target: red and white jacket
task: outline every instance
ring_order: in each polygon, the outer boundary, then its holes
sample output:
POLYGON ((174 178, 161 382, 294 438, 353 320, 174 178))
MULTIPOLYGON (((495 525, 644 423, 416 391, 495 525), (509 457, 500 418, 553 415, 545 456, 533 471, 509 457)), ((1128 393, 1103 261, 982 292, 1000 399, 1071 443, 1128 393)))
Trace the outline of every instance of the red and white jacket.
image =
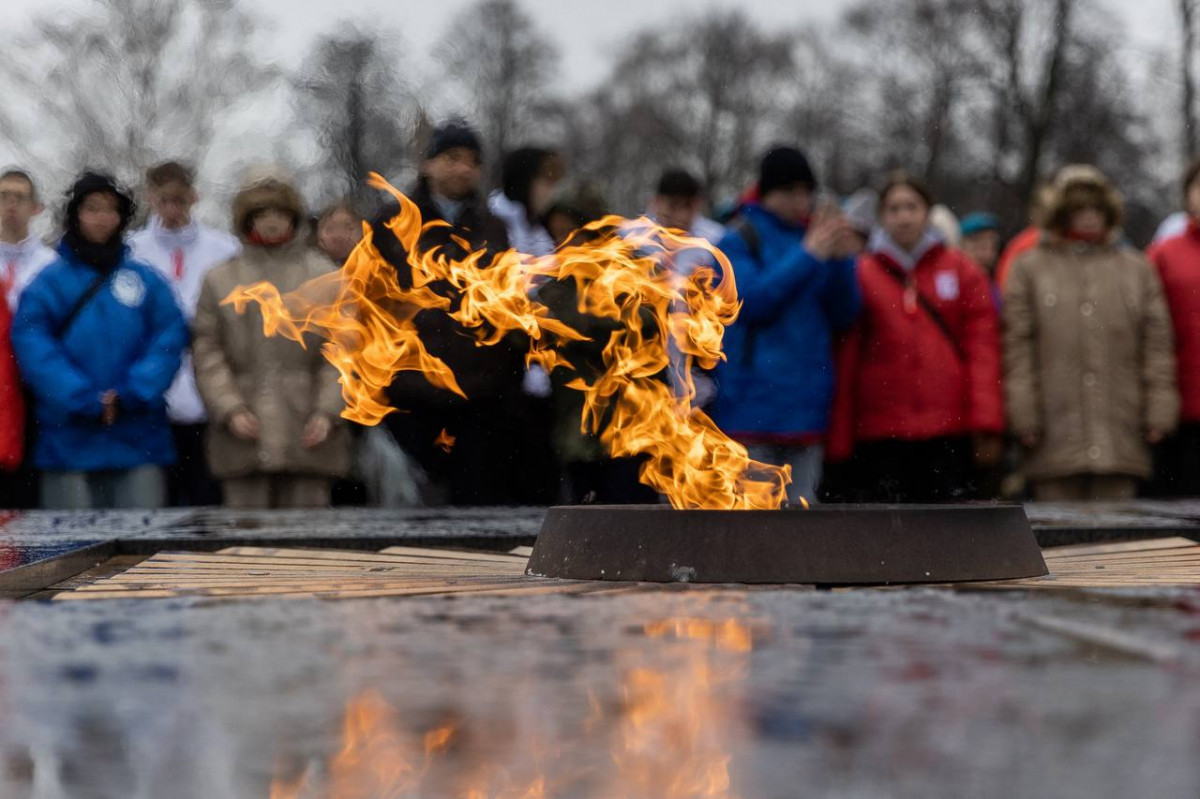
POLYGON ((985 273, 962 253, 929 236, 913 255, 901 252, 883 235, 873 241, 873 251, 861 258, 858 272, 864 300, 864 311, 839 347, 838 378, 829 443, 829 458, 840 461, 850 457, 857 442, 888 440, 920 441, 976 433, 1002 433, 1005 428, 999 324, 985 273))

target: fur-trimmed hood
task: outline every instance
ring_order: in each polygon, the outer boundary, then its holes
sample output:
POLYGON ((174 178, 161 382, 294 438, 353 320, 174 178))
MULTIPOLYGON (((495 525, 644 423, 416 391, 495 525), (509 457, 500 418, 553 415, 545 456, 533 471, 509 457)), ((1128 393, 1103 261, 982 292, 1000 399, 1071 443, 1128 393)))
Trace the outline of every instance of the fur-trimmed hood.
POLYGON ((1068 233, 1071 207, 1080 193, 1092 194, 1099 200, 1102 210, 1108 215, 1110 240, 1119 240, 1124 222, 1124 202, 1121 194, 1109 179, 1098 168, 1088 165, 1070 165, 1061 169, 1044 195, 1044 227, 1052 236, 1063 237, 1068 233))
POLYGON ((249 171, 234 201, 232 217, 233 232, 245 242, 250 234, 250 220, 254 214, 265 209, 272 208, 287 212, 293 215, 297 239, 302 238, 308 225, 307 209, 299 191, 294 182, 284 171, 276 168, 263 168, 249 171))

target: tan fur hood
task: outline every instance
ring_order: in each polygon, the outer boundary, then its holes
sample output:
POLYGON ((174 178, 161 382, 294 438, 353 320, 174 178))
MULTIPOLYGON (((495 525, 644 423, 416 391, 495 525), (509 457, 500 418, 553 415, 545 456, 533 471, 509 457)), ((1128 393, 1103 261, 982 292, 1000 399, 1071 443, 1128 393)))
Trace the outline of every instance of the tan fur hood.
POLYGON ((1073 195, 1081 191, 1093 192, 1100 198, 1101 204, 1109 219, 1111 235, 1119 238, 1124 221, 1124 203, 1121 194, 1108 178, 1098 168, 1088 165, 1071 165, 1061 169, 1056 176, 1054 182, 1046 189, 1044 217, 1046 230, 1052 234, 1061 236, 1066 234, 1070 223, 1070 213, 1069 206, 1073 195))
POLYGON ((307 224, 307 210, 299 191, 288 175, 280 169, 256 169, 248 173, 233 203, 232 223, 235 234, 244 240, 248 236, 250 219, 257 212, 267 208, 274 208, 291 213, 295 217, 297 236, 302 237, 307 224))

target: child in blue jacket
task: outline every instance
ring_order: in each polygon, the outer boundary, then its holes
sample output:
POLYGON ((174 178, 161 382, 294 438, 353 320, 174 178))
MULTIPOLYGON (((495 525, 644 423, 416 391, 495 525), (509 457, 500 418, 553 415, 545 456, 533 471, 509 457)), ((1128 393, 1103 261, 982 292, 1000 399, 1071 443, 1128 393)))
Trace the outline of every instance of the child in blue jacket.
POLYGON ((33 391, 38 431, 34 462, 43 471, 42 506, 57 509, 161 507, 166 499, 162 467, 174 462, 175 452, 164 397, 178 369, 188 337, 187 326, 170 289, 152 268, 132 259, 122 237, 134 214, 134 200, 107 175, 86 173, 76 183, 69 196, 58 261, 45 269, 21 297, 12 337, 23 378, 33 391))

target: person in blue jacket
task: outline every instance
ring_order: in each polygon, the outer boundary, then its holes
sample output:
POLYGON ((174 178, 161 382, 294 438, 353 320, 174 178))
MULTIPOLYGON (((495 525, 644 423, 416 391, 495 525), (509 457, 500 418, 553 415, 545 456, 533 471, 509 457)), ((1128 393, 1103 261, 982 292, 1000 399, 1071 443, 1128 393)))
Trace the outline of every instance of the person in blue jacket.
POLYGON ((793 467, 793 482, 788 492, 789 502, 815 501, 823 470, 823 441, 828 428, 834 385, 834 341, 836 333, 851 326, 861 309, 862 299, 857 279, 855 257, 861 249, 861 239, 835 207, 816 207, 817 179, 805 155, 792 147, 775 147, 761 161, 758 200, 745 205, 718 246, 731 261, 743 306, 738 319, 725 333, 726 361, 715 370, 717 396, 712 407, 713 418, 722 429, 749 448, 754 460, 793 467))
POLYGON ((151 267, 132 259, 122 237, 136 210, 132 198, 109 176, 88 172, 78 179, 69 195, 58 261, 46 268, 21 297, 12 337, 21 372, 34 394, 38 434, 33 460, 43 472, 42 505, 54 509, 162 507, 166 499, 163 467, 174 462, 175 452, 164 397, 180 365, 189 332, 170 288, 151 267))

